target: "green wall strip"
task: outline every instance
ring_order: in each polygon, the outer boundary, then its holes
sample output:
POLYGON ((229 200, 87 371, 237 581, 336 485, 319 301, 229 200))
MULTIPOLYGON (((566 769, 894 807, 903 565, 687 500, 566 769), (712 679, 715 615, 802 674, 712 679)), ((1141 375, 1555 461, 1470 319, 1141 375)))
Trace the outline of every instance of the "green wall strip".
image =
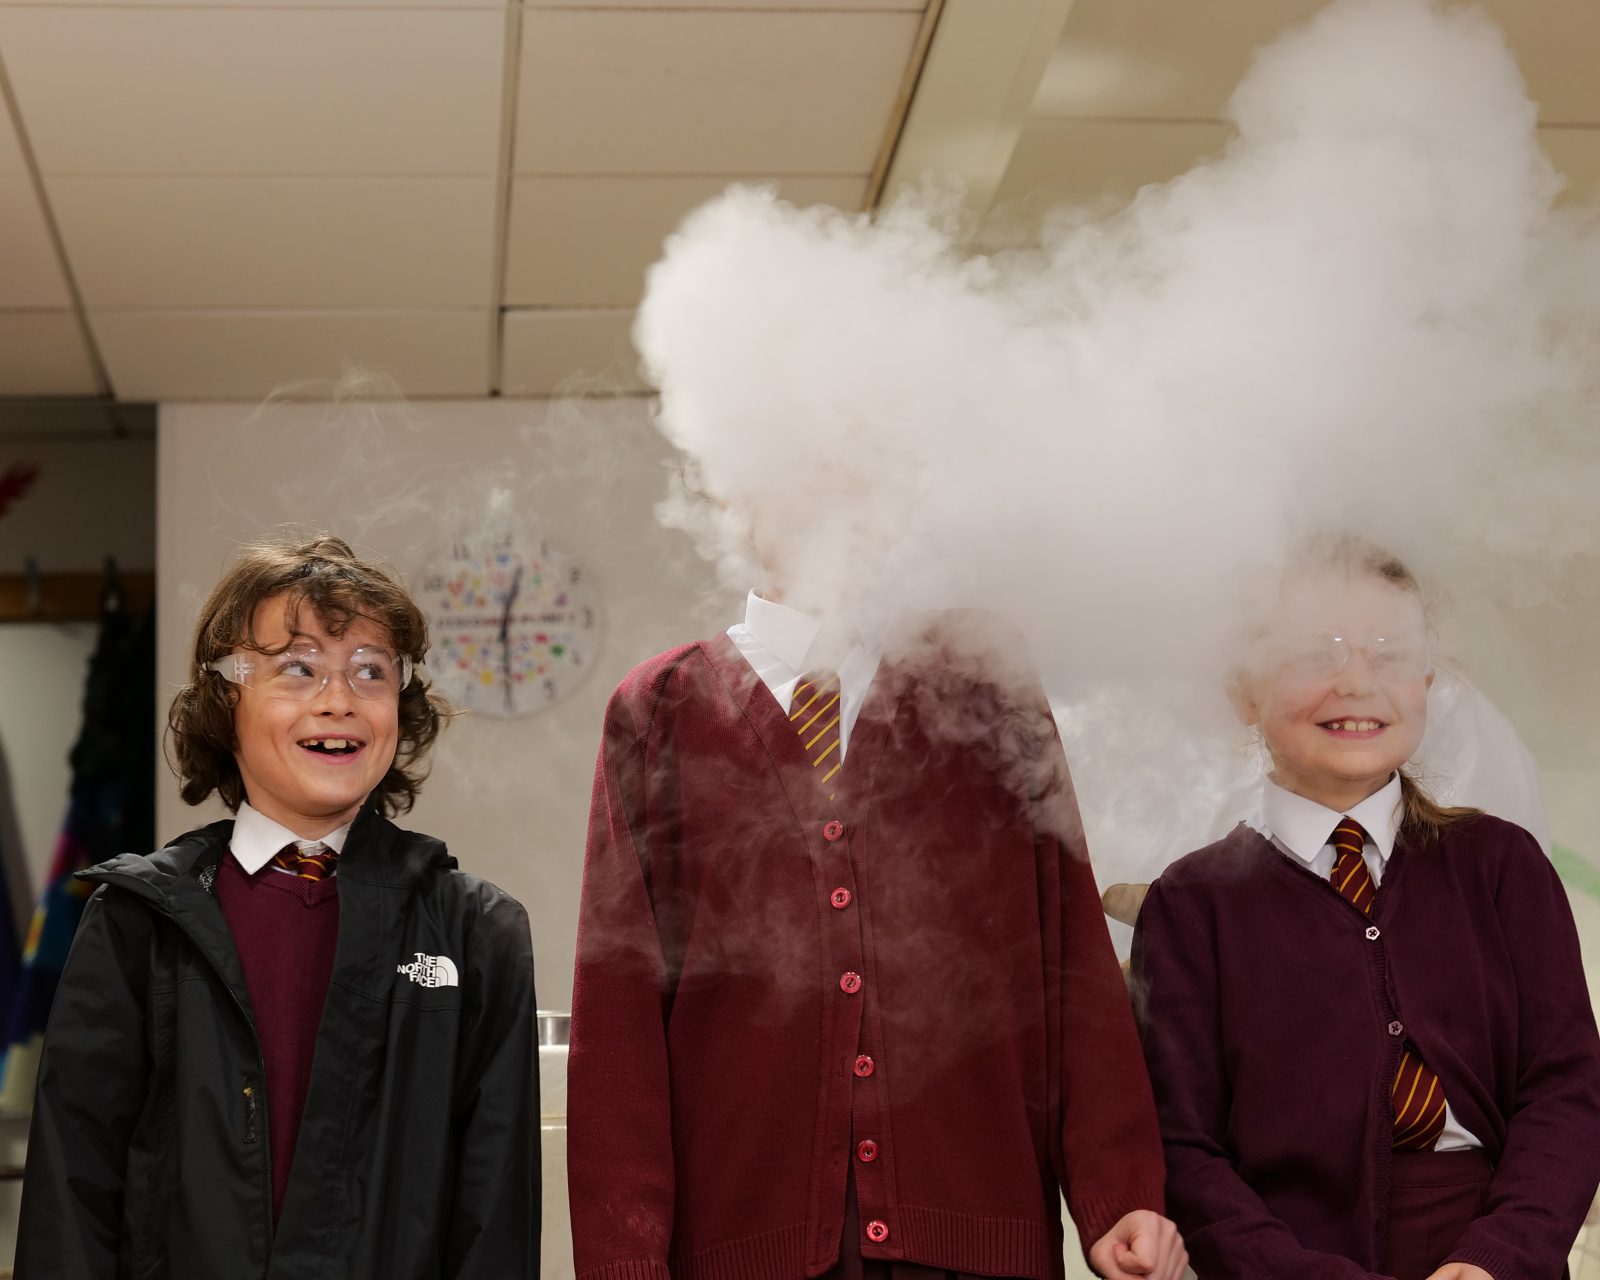
POLYGON ((1600 869, 1572 850, 1556 843, 1552 848, 1551 859, 1559 876, 1569 888, 1580 890, 1600 900, 1600 869))

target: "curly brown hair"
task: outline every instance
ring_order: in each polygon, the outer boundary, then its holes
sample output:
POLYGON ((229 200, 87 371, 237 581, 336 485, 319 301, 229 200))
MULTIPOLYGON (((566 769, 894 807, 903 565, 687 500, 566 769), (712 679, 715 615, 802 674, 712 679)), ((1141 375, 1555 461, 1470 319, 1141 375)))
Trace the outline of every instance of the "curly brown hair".
POLYGON ((246 797, 236 758, 235 710, 239 688, 206 665, 240 648, 268 652, 255 638, 255 613, 261 602, 284 594, 292 621, 302 603, 310 606, 327 632, 338 636, 357 618, 385 627, 397 652, 412 660, 414 674, 400 694, 398 712, 399 739, 394 761, 369 798, 390 816, 409 811, 427 775, 425 759, 451 709, 415 671, 429 647, 427 620, 397 578, 374 562, 358 557, 346 542, 330 535, 305 541, 265 540, 248 545, 205 602, 196 626, 188 683, 176 694, 168 713, 168 760, 180 780, 180 795, 188 804, 199 804, 215 791, 230 810, 237 810, 246 797))

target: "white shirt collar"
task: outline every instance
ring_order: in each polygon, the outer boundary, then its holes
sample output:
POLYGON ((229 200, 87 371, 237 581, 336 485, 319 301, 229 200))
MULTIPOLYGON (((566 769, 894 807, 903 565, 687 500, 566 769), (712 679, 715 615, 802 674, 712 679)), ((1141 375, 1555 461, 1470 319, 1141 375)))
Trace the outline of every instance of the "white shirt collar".
MULTIPOLYGON (((312 842, 256 810, 244 801, 238 809, 230 842, 231 853, 240 866, 249 874, 254 875, 290 843, 305 844, 312 842)), ((318 841, 336 852, 341 852, 352 824, 346 823, 338 829, 323 836, 318 841)))
POLYGON ((821 620, 784 604, 764 598, 752 590, 747 597, 745 626, 750 636, 796 675, 804 671, 807 654, 821 627, 821 620))
MULTIPOLYGON (((785 711, 789 710, 797 680, 807 669, 810 652, 822 630, 823 620, 750 592, 744 620, 728 629, 730 639, 785 711)), ((840 687, 840 759, 847 754, 854 726, 881 661, 884 639, 897 613, 891 608, 875 608, 859 605, 841 613, 841 619, 855 628, 857 641, 839 663, 837 671, 840 687)))
POLYGON ((1268 779, 1263 783, 1263 819, 1269 833, 1298 858, 1310 865, 1328 843, 1333 830, 1344 817, 1357 821, 1367 833, 1382 862, 1386 863, 1392 853, 1401 814, 1401 783, 1397 772, 1384 786, 1348 811, 1339 812, 1285 789, 1268 779))
MULTIPOLYGON (((743 626, 745 633, 764 647, 768 652, 798 673, 806 669, 809 652, 823 627, 823 620, 788 605, 765 598, 754 590, 748 593, 743 626)), ((860 649, 875 655, 882 655, 890 628, 900 614, 898 608, 891 604, 864 598, 853 605, 838 612, 838 618, 853 628, 860 649)))

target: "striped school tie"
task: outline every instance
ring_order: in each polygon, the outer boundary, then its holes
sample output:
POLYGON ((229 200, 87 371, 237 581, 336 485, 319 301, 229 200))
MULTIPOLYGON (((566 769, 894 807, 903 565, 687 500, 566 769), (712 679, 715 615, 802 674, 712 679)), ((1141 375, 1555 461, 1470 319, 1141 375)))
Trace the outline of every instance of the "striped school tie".
POLYGON ((321 842, 308 842, 303 844, 293 843, 285 846, 272 860, 273 866, 305 879, 319 881, 332 873, 339 854, 321 842))
MULTIPOLYGON (((828 788, 842 766, 841 743, 841 691, 838 675, 822 672, 807 672, 800 677, 792 699, 789 719, 797 731, 820 784, 828 788)), ((835 798, 830 789, 829 799, 835 798)))
MULTIPOLYGON (((1444 1127, 1446 1103, 1440 1081, 1410 1043, 1406 1043, 1391 1093, 1395 1150, 1431 1151, 1444 1127)), ((1335 890, 1369 915, 1376 891, 1361 851, 1368 838, 1360 824, 1345 816, 1330 839, 1337 853, 1330 878, 1335 890)))

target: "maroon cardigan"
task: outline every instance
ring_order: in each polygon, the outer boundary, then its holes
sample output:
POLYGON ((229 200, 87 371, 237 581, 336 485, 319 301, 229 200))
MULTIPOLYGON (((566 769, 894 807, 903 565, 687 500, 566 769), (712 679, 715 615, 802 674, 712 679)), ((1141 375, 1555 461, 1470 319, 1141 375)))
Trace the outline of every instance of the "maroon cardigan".
POLYGON ((795 1280, 820 1274, 837 1259, 852 1162, 862 1224, 882 1223, 887 1237, 861 1242, 865 1257, 1037 1280, 1063 1273, 1058 1182, 1084 1242, 1093 1243, 1129 1210, 1162 1208, 1160 1140, 1133 1019, 1100 908, 1058 739, 1035 683, 1026 708, 1003 702, 993 687, 947 670, 936 684, 886 660, 859 716, 831 806, 782 709, 725 635, 644 662, 615 691, 607 710, 593 797, 580 920, 569 1072, 569 1183, 577 1276, 588 1280, 795 1280), (1028 766, 1003 778, 994 747, 1005 741, 1028 766))
POLYGON ((1383 1254, 1392 1146, 1390 1090, 1404 1041, 1414 1042, 1441 1080, 1452 1110, 1496 1164, 1487 1204, 1447 1259, 1481 1266, 1499 1280, 1557 1280, 1600 1178, 1600 1051, 1571 910, 1549 861, 1526 831, 1487 815, 1448 828, 1437 845, 1423 850, 1402 831, 1369 919, 1321 879, 1247 827, 1177 862, 1153 885, 1142 909, 1134 942, 1135 991, 1167 1149, 1169 1202, 1199 1276, 1244 1280, 1289 1276, 1321 1280, 1376 1275, 1383 1254))

